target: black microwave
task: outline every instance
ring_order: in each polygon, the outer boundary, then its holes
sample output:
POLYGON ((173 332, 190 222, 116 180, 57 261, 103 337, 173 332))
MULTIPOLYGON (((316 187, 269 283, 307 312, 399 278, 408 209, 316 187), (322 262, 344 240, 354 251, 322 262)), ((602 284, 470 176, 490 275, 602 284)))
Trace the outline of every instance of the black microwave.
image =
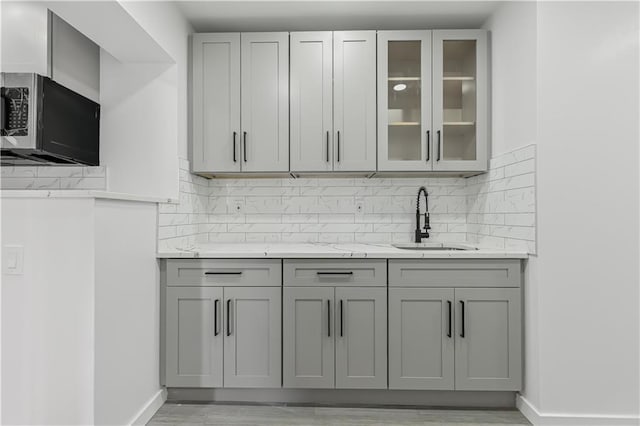
POLYGON ((1 117, 0 135, 1 143, 1 165, 75 164, 99 166, 99 139, 100 105, 44 76, 31 73, 0 73, 1 117))

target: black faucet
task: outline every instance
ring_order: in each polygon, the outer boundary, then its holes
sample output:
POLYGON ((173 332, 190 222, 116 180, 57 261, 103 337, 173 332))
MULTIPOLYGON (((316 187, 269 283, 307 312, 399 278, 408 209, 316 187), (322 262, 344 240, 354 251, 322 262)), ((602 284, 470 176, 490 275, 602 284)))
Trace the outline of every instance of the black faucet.
POLYGON ((424 186, 419 188, 416 204, 416 218, 415 241, 416 243, 420 243, 423 238, 429 238, 429 234, 428 230, 431 229, 429 219, 428 194, 424 186), (421 231, 420 226, 420 193, 424 193, 425 202, 426 210, 424 214, 424 232, 421 231))

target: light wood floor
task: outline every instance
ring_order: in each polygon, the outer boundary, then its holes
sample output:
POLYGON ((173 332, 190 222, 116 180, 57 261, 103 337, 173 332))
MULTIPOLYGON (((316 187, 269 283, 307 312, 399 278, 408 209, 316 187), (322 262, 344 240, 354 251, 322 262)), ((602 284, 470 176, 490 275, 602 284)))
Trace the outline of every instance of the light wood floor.
POLYGON ((439 409, 427 410, 420 409, 354 408, 308 407, 275 405, 271 406, 257 405, 192 404, 165 403, 149 422, 147 426, 188 425, 306 425, 312 426, 322 425, 358 426, 369 425, 419 425, 436 426, 525 425, 531 425, 518 410, 449 410, 439 409))

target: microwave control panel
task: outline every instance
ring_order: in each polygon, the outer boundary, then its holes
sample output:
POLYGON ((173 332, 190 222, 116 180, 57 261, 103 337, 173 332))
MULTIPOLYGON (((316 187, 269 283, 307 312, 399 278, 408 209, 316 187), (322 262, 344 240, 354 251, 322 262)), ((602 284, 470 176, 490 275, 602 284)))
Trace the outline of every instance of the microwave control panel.
POLYGON ((0 131, 1 136, 28 136, 29 100, 29 89, 26 87, 3 87, 0 92, 2 99, 2 123, 0 131))

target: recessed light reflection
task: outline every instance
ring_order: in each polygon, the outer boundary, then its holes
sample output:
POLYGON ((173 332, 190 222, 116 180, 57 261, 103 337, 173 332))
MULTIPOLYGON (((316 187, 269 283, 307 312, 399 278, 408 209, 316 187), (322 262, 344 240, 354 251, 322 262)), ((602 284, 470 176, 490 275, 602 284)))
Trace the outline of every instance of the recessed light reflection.
POLYGON ((407 85, 403 83, 400 83, 393 86, 393 88, 394 91, 402 91, 406 89, 407 87, 407 85))

